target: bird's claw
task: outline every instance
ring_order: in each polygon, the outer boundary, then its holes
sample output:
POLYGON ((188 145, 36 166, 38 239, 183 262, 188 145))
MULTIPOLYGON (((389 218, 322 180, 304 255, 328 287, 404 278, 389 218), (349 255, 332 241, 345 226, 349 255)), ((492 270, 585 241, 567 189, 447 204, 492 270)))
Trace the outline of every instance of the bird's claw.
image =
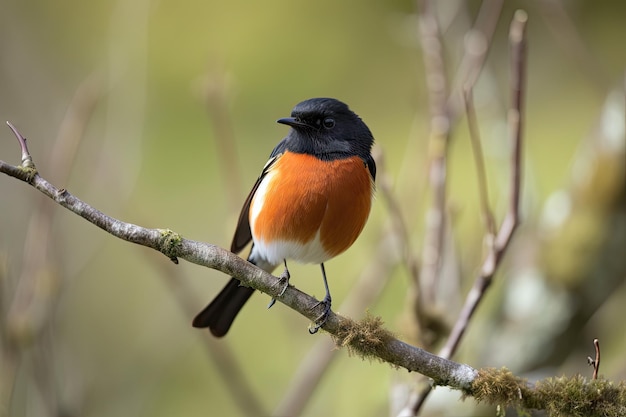
MULTIPOLYGON (((289 286, 290 274, 285 264, 285 268, 282 274, 278 277, 279 279, 276 285, 281 284, 284 286, 278 295, 278 297, 282 297, 289 286)), ((267 309, 271 308, 275 303, 276 302, 276 298, 272 298, 270 302, 267 307, 267 309)))
POLYGON ((328 295, 322 300, 315 304, 314 308, 318 307, 320 304, 324 304, 324 310, 322 314, 315 320, 315 324, 313 327, 309 327, 308 331, 312 335, 318 332, 321 327, 325 324, 328 318, 329 314, 331 310, 331 299, 328 295))

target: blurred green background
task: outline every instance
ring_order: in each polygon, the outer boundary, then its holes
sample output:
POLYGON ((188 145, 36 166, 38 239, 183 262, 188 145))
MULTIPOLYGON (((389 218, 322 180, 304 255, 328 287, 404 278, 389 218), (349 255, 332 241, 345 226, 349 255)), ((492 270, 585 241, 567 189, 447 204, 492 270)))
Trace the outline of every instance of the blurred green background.
MULTIPOLYGON (((298 101, 315 96, 332 96, 347 102, 369 125, 385 158, 386 170, 407 221, 415 255, 420 256, 425 220, 429 124, 429 106, 414 3, 405 1, 268 1, 262 2, 14 0, 2 0, 0 18, 0 119, 11 121, 29 140, 30 150, 42 176, 111 216, 143 226, 173 229, 186 237, 228 247, 241 204, 274 145, 287 133, 275 120, 287 116, 298 101)), ((0 177, 0 267, 3 323, 3 412, 17 416, 207 416, 244 415, 237 393, 226 388, 206 345, 212 342, 190 324, 194 311, 203 307, 228 279, 222 274, 183 262, 177 267, 158 253, 117 240, 56 205, 24 184, 5 176, 0 177), (34 279, 35 287, 25 296, 16 290, 23 279, 34 279), (27 307, 9 321, 17 300, 27 307)), ((607 240, 607 221, 624 205, 623 158, 617 159, 618 183, 599 219, 584 211, 593 241, 563 254, 566 244, 552 244, 560 229, 545 229, 546 202, 560 190, 576 190, 574 156, 580 155, 598 125, 608 93, 615 89, 622 106, 626 47, 626 5, 621 1, 508 2, 504 5, 485 67, 475 90, 493 207, 499 220, 506 208, 508 170, 506 112, 509 95, 508 26, 514 11, 522 6, 529 13, 523 210, 524 223, 500 273, 471 327, 458 359, 475 366, 509 366, 513 372, 539 372, 540 376, 589 371, 584 358, 592 353, 592 337, 606 341, 605 377, 625 379, 623 316, 626 291, 620 271, 603 298, 583 313, 572 307, 594 292, 592 267, 607 240), (576 334, 569 350, 551 349, 564 334, 576 334), (540 257, 543 252, 562 262, 553 267, 540 257), (560 330, 536 328, 546 321, 560 330), (526 346, 531 339, 540 353, 526 346)), ((314 343, 328 335, 309 336, 306 320, 279 304, 267 312, 268 297, 256 294, 221 344, 232 350, 267 416, 276 408, 314 343)), ((458 273, 460 290, 448 300, 446 315, 452 321, 481 263, 483 232, 466 124, 463 119, 454 131, 449 164, 449 203, 454 230, 454 268, 458 273)), ((303 415, 387 415, 392 387, 409 376, 384 364, 363 362, 340 350, 303 415)), ((326 264, 336 311, 371 258, 390 216, 384 197, 378 197, 364 234, 348 252, 326 264)), ((481 2, 437 2, 449 74, 452 78, 463 50, 463 39, 481 2)), ((401 337, 412 334, 402 326, 408 282, 405 268, 393 268, 383 295, 366 310, 381 317, 401 337)), ((493 409, 475 410, 472 402, 439 388, 424 415, 493 415, 493 409)), ((292 285, 320 297, 323 290, 317 266, 291 266, 292 285)), ((0 136, 0 159, 18 165, 19 150, 8 128, 0 136)), ((592 193, 604 184, 602 175, 577 202, 601 201, 592 193)), ((602 253, 614 260, 625 247, 619 242, 602 253)), ((579 239, 576 227, 565 241, 579 239)), ((625 229, 609 229, 621 238, 625 229)))

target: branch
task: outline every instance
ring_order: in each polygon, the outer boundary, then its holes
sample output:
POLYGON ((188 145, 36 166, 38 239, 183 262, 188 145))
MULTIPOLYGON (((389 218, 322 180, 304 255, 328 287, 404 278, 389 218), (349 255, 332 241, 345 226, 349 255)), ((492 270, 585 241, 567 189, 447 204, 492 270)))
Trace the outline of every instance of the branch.
MULTIPOLYGON (((423 52, 429 105, 431 114, 429 146, 429 182, 432 192, 432 203, 428 210, 422 253, 422 262, 413 303, 420 336, 427 330, 438 333, 428 322, 439 322, 438 316, 431 311, 437 303, 437 287, 440 280, 445 255, 446 236, 447 200, 448 150, 453 129, 462 115, 464 90, 471 89, 478 79, 489 51, 504 1, 500 0, 482 2, 473 26, 465 37, 465 50, 451 86, 449 85, 444 58, 444 42, 436 15, 436 2, 425 0, 418 0, 419 20, 419 37, 423 52)), ((432 344, 426 338, 421 337, 423 343, 432 344)))
POLYGON ((597 380, 598 378, 599 369, 600 365, 600 350, 599 341, 597 338, 593 340, 593 342, 595 350, 595 360, 588 356, 588 364, 594 368, 592 378, 593 380, 597 380))
POLYGON ((509 201, 509 210, 505 217, 495 238, 494 244, 483 263, 480 274, 469 293, 465 304, 446 344, 441 352, 442 356, 449 358, 454 354, 473 315, 485 292, 490 285, 497 268, 504 254, 519 223, 519 210, 521 190, 521 168, 523 101, 523 95, 525 84, 526 46, 525 32, 528 15, 519 9, 515 14, 510 28, 511 64, 511 79, 512 101, 508 116, 510 134, 513 145, 511 168, 511 179, 509 201))
POLYGON ((470 137, 477 174, 479 198, 481 209, 486 228, 487 236, 487 241, 491 244, 495 235, 496 231, 495 221, 493 212, 489 204, 489 199, 487 177, 481 143, 476 113, 474 105, 472 89, 471 88, 464 91, 464 97, 470 137))
MULTIPOLYGON (((517 10, 510 26, 509 38, 511 53, 511 104, 509 109, 508 118, 511 140, 513 144, 511 167, 511 179, 508 211, 496 235, 489 252, 485 258, 479 274, 468 294, 465 303, 462 308, 446 343, 439 353, 440 357, 451 358, 455 353, 475 312, 492 282, 493 277, 519 223, 519 209, 521 190, 521 167, 523 104, 523 94, 525 90, 526 42, 525 30, 528 17, 525 11, 517 10)), ((407 406, 416 415, 432 389, 428 386, 417 395, 412 397, 407 406)))
POLYGON ((517 11, 511 25, 510 37, 512 53, 512 74, 511 85, 513 93, 511 107, 509 111, 509 124, 513 148, 511 166, 511 181, 509 203, 509 210, 504 219, 496 236, 493 247, 484 260, 480 273, 468 295, 466 302, 448 340, 441 353, 443 357, 451 357, 455 352, 469 322, 489 285, 519 223, 519 206, 521 190, 521 150, 522 132, 521 128, 523 95, 525 78, 524 73, 526 52, 525 29, 528 15, 522 11, 517 11))
MULTIPOLYGON (((60 205, 114 236, 126 241, 148 247, 159 251, 176 263, 181 258, 195 264, 217 270, 241 280, 242 285, 251 287, 268 295, 313 321, 323 313, 324 307, 314 298, 291 286, 281 295, 282 288, 277 284, 278 278, 273 276, 232 253, 215 245, 186 239, 169 229, 151 229, 128 223, 110 217, 74 196, 65 189, 58 189, 38 174, 35 169, 12 165, 0 160, 0 171, 8 175, 28 183, 60 205)), ((478 372, 472 367, 441 358, 424 350, 402 342, 382 327, 382 321, 378 318, 368 317, 359 323, 331 312, 322 328, 330 333, 338 346, 347 348, 352 353, 365 358, 375 359, 428 376, 439 384, 466 391, 470 388, 478 372)), ((24 153, 29 156, 22 136, 13 128, 23 151, 22 159, 26 160, 24 153)))
POLYGON ((432 190, 433 201, 428 210, 426 227, 424 238, 418 293, 416 299, 417 323, 420 324, 427 306, 435 305, 437 284, 442 265, 446 218, 447 159, 448 147, 451 129, 447 99, 448 82, 446 72, 443 47, 439 25, 433 9, 435 3, 425 0, 420 0, 418 5, 420 12, 418 21, 419 37, 422 48, 427 91, 430 111, 429 156, 429 183, 432 190))
POLYGON ((464 53, 455 75, 453 85, 447 103, 450 119, 452 123, 456 122, 463 116, 462 112, 464 104, 463 95, 464 91, 471 90, 476 83, 482 71, 490 49, 493 43, 493 39, 497 25, 501 14, 504 0, 492 0, 482 2, 473 26, 466 34, 464 40, 464 53))

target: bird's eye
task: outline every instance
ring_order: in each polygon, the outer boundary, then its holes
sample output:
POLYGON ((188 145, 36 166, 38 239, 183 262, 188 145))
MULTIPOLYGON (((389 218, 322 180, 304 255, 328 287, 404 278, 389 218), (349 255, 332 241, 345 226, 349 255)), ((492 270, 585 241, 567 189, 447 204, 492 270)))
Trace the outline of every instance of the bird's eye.
POLYGON ((333 128, 335 125, 335 120, 331 118, 326 118, 323 120, 323 124, 324 128, 329 129, 333 128))

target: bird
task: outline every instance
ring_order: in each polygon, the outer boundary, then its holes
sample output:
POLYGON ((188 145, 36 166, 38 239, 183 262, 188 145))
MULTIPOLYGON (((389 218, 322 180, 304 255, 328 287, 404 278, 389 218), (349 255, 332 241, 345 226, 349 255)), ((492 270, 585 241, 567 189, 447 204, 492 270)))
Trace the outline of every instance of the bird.
MULTIPOLYGON (((277 119, 277 123, 289 126, 289 132, 273 150, 242 207, 231 245, 231 252, 240 253, 252 240, 252 244, 247 261, 271 274, 281 263, 285 268, 280 277, 285 285, 280 296, 288 288, 290 276, 286 260, 291 260, 304 264, 320 264, 325 292, 325 298, 317 304, 324 304, 324 312, 309 331, 313 334, 326 322, 332 301, 325 270, 324 263, 347 250, 355 241, 363 229, 370 213, 375 189, 376 165, 371 153, 374 139, 370 129, 345 103, 333 98, 311 98, 296 104, 289 117, 277 119)), ((218 295, 194 318, 192 325, 197 328, 208 328, 215 337, 223 337, 229 330, 238 313, 253 293, 255 289, 240 284, 236 278, 231 278, 218 295)), ((273 298, 268 308, 275 302, 273 298)))

